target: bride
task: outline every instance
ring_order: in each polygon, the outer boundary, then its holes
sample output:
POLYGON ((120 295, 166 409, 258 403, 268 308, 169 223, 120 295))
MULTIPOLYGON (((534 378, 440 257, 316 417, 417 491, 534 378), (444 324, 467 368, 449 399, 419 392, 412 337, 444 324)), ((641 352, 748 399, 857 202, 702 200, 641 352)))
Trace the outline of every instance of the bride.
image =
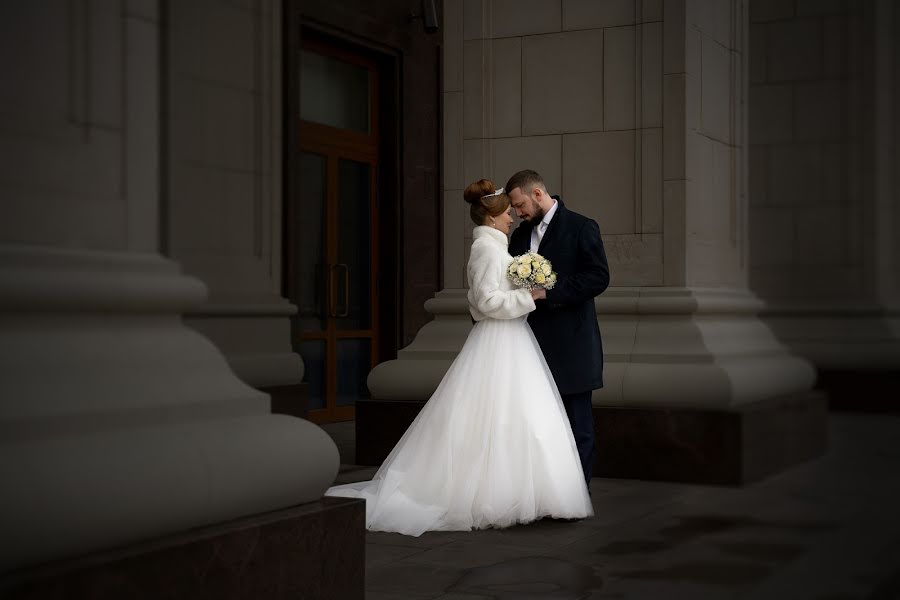
POLYGON ((463 193, 476 226, 467 269, 469 286, 468 303, 476 324, 436 390, 371 481, 335 486, 326 491, 326 495, 365 498, 367 529, 417 536, 428 530, 469 530, 531 522, 542 517, 581 518, 594 514, 570 425, 555 383, 526 318, 546 290, 517 288, 504 275, 512 257, 507 253, 508 235, 512 221, 509 198, 485 178, 469 185, 463 193))

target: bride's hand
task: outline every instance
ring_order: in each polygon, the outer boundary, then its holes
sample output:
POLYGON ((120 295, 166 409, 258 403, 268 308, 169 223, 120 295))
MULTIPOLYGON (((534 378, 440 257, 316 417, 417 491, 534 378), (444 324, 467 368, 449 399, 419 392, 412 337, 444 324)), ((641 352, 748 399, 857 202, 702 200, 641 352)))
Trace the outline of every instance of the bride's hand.
POLYGON ((546 289, 539 287, 531 289, 531 293, 533 300, 539 300, 546 299, 546 289))

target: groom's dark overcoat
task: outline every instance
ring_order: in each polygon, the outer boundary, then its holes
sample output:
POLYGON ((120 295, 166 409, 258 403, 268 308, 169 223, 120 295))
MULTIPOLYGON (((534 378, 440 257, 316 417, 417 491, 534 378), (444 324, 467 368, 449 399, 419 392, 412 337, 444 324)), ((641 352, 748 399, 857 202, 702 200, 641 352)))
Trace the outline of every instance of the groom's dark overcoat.
MULTIPOLYGON (((529 315, 528 321, 540 346, 561 394, 573 394, 603 387, 603 352, 594 302, 594 298, 605 290, 609 283, 609 270, 599 228, 595 221, 567 209, 557 195, 552 197, 558 201, 558 207, 540 242, 538 253, 551 261, 553 269, 558 275, 558 280, 553 289, 547 291, 546 301, 538 301, 536 310, 529 315)), ((529 251, 534 224, 523 221, 512 234, 509 247, 510 255, 517 256, 529 251)))

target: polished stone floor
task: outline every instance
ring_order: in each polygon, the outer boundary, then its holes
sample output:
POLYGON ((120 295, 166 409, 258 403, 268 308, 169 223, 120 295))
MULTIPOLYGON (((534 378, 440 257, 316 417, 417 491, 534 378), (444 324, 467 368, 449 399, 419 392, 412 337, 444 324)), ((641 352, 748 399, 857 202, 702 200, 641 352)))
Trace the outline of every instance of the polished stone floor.
MULTIPOLYGON (((427 533, 418 538, 374 532, 367 534, 366 599, 371 600, 418 599, 465 600, 687 599, 818 600, 900 600, 900 415, 831 414, 829 454, 756 484, 738 488, 594 478, 591 485, 596 517, 576 522, 543 521, 502 530, 427 533)), ((347 462, 352 461, 353 423, 327 426, 347 462)), ((343 465, 338 482, 369 479, 375 470, 343 465)))

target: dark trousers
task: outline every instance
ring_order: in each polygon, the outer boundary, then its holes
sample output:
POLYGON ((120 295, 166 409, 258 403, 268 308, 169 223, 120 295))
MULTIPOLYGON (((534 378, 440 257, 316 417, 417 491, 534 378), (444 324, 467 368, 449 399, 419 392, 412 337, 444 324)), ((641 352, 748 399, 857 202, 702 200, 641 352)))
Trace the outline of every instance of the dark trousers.
POLYGON ((595 447, 594 428, 591 398, 591 391, 561 395, 562 401, 567 413, 585 476, 585 481, 589 484, 591 478, 595 447))

